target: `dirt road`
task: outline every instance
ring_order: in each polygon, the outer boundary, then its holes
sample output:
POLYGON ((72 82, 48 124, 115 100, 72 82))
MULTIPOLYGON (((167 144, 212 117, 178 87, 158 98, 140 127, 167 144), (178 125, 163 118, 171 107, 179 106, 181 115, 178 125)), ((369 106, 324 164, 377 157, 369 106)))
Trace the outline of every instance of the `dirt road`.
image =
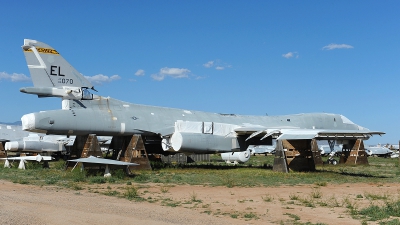
POLYGON ((37 186, 17 184, 8 181, 0 180, 0 224, 133 224, 269 224, 290 223, 294 221, 331 224, 360 224, 360 220, 353 219, 348 212, 349 206, 360 208, 366 207, 372 203, 367 197, 373 195, 398 199, 400 184, 350 184, 318 186, 314 185, 245 188, 237 187, 230 188, 224 187, 190 186, 189 185, 169 186, 157 184, 136 185, 142 201, 131 201, 125 198, 104 195, 104 193, 121 193, 126 188, 122 185, 114 185, 106 184, 85 186, 83 190, 75 190, 53 186, 37 186))

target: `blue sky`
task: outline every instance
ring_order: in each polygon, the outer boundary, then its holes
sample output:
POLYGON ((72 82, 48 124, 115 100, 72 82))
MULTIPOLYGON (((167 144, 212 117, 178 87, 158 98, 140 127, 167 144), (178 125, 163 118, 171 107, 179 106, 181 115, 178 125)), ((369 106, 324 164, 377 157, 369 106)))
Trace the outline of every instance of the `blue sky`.
POLYGON ((0 21, 1 40, 0 63, 0 93, 2 97, 1 122, 11 122, 19 120, 26 113, 61 108, 61 101, 55 98, 40 98, 18 92, 20 87, 32 86, 29 73, 21 47, 24 38, 39 40, 53 47, 80 72, 91 79, 100 95, 107 96, 134 103, 225 113, 260 115, 276 115, 312 112, 325 112, 343 114, 355 123, 373 130, 385 131, 387 135, 373 138, 366 143, 396 143, 400 140, 399 87, 400 58, 399 54, 400 26, 399 1, 224 1, 41 1, 37 3, 30 1, 1 1, 0 6, 2 17, 0 21))

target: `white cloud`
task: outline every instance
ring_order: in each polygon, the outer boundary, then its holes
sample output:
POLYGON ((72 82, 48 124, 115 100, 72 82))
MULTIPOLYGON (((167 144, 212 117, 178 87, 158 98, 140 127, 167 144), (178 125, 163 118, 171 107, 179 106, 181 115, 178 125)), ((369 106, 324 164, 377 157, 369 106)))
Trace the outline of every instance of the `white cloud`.
POLYGON ((203 64, 204 67, 209 68, 215 68, 217 70, 223 70, 227 68, 231 68, 232 66, 228 64, 224 63, 217 59, 218 60, 212 61, 208 61, 207 63, 203 64))
POLYGON ((99 75, 89 76, 85 76, 86 79, 88 79, 88 81, 92 83, 99 84, 108 83, 113 81, 118 80, 121 78, 119 75, 113 75, 109 77, 105 75, 101 74, 97 74, 99 75))
POLYGON ((5 72, 0 72, 0 80, 5 79, 5 80, 9 80, 13 82, 27 82, 31 81, 31 78, 23 74, 15 73, 9 74, 5 72))
POLYGON ((299 56, 297 52, 289 52, 285 54, 282 54, 283 57, 288 59, 293 57, 298 58, 299 56))
POLYGON ((155 80, 160 81, 164 80, 167 76, 174 78, 187 78, 191 72, 190 70, 182 68, 173 68, 163 67, 165 68, 161 68, 159 73, 151 75, 151 77, 155 80))
POLYGON ((196 81, 197 80, 204 79, 207 77, 203 76, 195 76, 196 81))
POLYGON ((326 50, 341 49, 349 49, 354 48, 353 46, 345 44, 338 44, 332 43, 328 45, 323 47, 322 50, 326 50))
POLYGON ((145 71, 141 69, 140 69, 134 74, 137 76, 144 76, 145 75, 145 71))
POLYGON ((152 74, 151 76, 154 80, 159 81, 160 81, 164 80, 165 76, 166 75, 160 74, 152 74))
POLYGON ((179 68, 171 68, 165 67, 161 69, 160 68, 160 73, 163 74, 170 76, 174 78, 181 78, 188 77, 188 75, 191 71, 187 69, 179 68))
POLYGON ((214 64, 214 61, 210 61, 204 64, 202 65, 207 68, 211 68, 214 64))

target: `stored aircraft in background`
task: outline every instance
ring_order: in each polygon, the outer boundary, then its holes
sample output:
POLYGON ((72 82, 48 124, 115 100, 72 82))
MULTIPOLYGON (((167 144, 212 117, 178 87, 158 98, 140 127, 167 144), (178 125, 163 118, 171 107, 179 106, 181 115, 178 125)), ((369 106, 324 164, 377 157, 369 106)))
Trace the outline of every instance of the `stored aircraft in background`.
POLYGON ((320 151, 320 154, 324 156, 330 155, 331 153, 335 155, 342 152, 343 145, 342 144, 334 143, 330 143, 327 141, 325 140, 321 140, 323 141, 318 141, 318 147, 320 151))
POLYGON ((21 152, 34 152, 38 153, 49 152, 56 152, 65 151, 65 144, 71 142, 71 139, 73 144, 73 139, 68 138, 64 135, 48 135, 37 133, 28 132, 23 130, 21 125, 17 125, 14 122, 14 125, 8 124, 0 124, 0 140, 4 146, 4 150, 8 151, 21 152))
POLYGON ((19 161, 19 165, 18 168, 21 169, 25 170, 25 165, 26 161, 29 161, 44 162, 44 167, 48 167, 48 166, 47 162, 52 160, 54 159, 50 156, 41 156, 39 153, 38 155, 32 156, 26 156, 12 157, 0 158, 0 160, 5 160, 4 167, 6 168, 10 168, 11 166, 10 162, 9 161, 13 162, 14 161, 19 161))
POLYGON ((22 126, 15 123, 11 124, 7 123, 0 123, 0 142, 2 142, 4 147, 4 143, 12 140, 23 139, 21 138, 29 136, 30 132, 22 130, 22 126))
POLYGON ((370 156, 389 157, 391 157, 394 152, 387 147, 379 144, 375 146, 370 145, 366 145, 365 148, 365 150, 369 157, 370 156))
POLYGON ((16 152, 28 152, 41 153, 46 152, 50 153, 61 152, 66 152, 66 145, 73 144, 74 139, 68 138, 64 135, 42 135, 31 133, 28 137, 24 137, 20 140, 11 141, 5 143, 4 149, 7 151, 16 152))
MULTIPOLYGON (((66 153, 68 147, 72 146, 75 140, 75 136, 57 135, 39 135, 35 133, 31 133, 28 137, 25 137, 18 141, 14 141, 6 142, 4 148, 6 151, 17 152, 27 152, 42 153, 46 152, 51 153, 61 152, 62 153, 66 153)), ((112 137, 100 136, 99 135, 98 140, 101 146, 102 147, 110 144, 111 138, 112 137)))
MULTIPOLYGON (((65 152, 67 147, 73 145, 76 136, 67 137, 66 135, 45 135, 45 134, 29 132, 22 130, 22 126, 15 123, 13 125, 9 124, 2 123, 0 126, 0 142, 2 142, 5 151, 16 152, 44 153, 65 152)), ((111 137, 106 137, 102 136, 97 138, 102 146, 109 144, 111 137)))
POLYGON ((272 139, 313 139, 336 140, 367 139, 374 135, 380 135, 385 133, 377 131, 371 131, 354 123, 342 115, 327 113, 312 113, 277 116, 250 116, 231 114, 214 113, 181 109, 133 104, 111 98, 91 94, 89 90, 94 88, 92 84, 66 61, 55 49, 45 43, 34 40, 25 39, 22 47, 33 82, 34 87, 20 88, 21 92, 38 95, 40 97, 62 97, 62 109, 32 113, 22 116, 23 130, 60 135, 84 135, 91 134, 111 136, 115 138, 138 134, 142 136, 147 150, 154 153, 162 153, 166 154, 179 152, 190 153, 208 153, 246 151, 250 145, 272 145, 272 139))

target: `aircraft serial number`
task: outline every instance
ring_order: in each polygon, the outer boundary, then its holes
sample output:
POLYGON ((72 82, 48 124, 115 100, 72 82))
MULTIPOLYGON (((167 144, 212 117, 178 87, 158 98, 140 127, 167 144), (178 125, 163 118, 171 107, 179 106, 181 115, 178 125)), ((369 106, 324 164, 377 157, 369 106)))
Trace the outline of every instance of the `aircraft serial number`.
POLYGON ((65 84, 73 84, 73 79, 58 78, 58 83, 65 84))

